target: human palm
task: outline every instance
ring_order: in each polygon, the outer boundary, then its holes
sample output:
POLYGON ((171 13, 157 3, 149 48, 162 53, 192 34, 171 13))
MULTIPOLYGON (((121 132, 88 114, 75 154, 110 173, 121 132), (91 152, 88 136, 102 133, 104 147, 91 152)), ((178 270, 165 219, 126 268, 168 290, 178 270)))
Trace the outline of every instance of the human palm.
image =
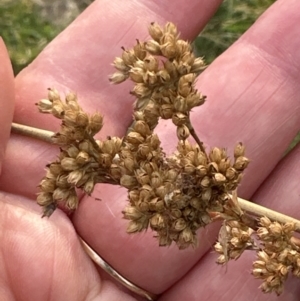
MULTIPOLYGON (((48 87, 56 87, 62 94, 72 90, 77 93, 81 106, 90 112, 99 110, 105 118, 105 125, 99 136, 123 136, 131 120, 133 98, 128 93, 130 88, 127 83, 117 87, 109 84, 107 78, 113 71, 110 62, 121 53, 120 46, 131 47, 136 38, 145 38, 148 23, 155 21, 162 24, 170 20, 177 25, 184 39, 192 40, 216 10, 221 0, 190 1, 176 0, 169 4, 153 1, 114 1, 100 0, 93 3, 81 16, 49 45, 32 64, 19 74, 15 81, 15 89, 5 48, 1 43, 0 98, 0 155, 3 160, 0 181, 0 300, 61 301, 72 300, 138 300, 134 296, 110 279, 106 273, 96 268, 80 246, 76 232, 119 272, 134 283, 156 294, 161 294, 160 300, 289 300, 298 300, 300 292, 298 279, 289 279, 283 296, 264 295, 257 289, 259 282, 250 274, 251 266, 255 253, 245 252, 237 262, 229 263, 226 269, 215 264, 216 255, 210 251, 218 230, 216 226, 210 226, 199 232, 199 247, 195 249, 178 250, 176 246, 161 249, 151 232, 132 235, 126 233, 126 221, 122 219, 122 210, 126 203, 126 192, 123 188, 97 185, 92 197, 83 196, 80 207, 70 219, 59 209, 49 218, 41 218, 41 210, 34 202, 37 185, 44 174, 43 167, 55 157, 57 148, 44 142, 14 134, 8 138, 15 96, 14 122, 51 130, 59 129, 53 118, 38 113, 33 103, 46 96, 48 87), (3 151, 6 144, 6 155, 3 159, 3 151)), ((207 146, 233 147, 239 140, 244 143, 251 162, 239 191, 239 195, 300 219, 298 202, 300 193, 299 179, 300 173, 300 147, 295 149, 279 163, 284 151, 299 129, 300 121, 300 71, 300 38, 298 26, 300 19, 300 2, 296 0, 282 0, 276 2, 245 35, 222 55, 198 78, 197 87, 208 99, 206 103, 192 112, 192 122, 198 134, 207 146)), ((176 143, 175 129, 166 124, 157 127, 158 133, 166 149, 172 149, 176 143)))

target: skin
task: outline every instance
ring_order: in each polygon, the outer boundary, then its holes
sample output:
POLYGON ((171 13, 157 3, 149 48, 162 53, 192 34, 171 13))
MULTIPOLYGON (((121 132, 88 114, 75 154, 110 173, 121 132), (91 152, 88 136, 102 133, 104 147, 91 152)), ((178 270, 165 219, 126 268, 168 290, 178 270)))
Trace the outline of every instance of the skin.
MULTIPOLYGON (((205 25, 221 3, 216 0, 190 1, 188 6, 184 0, 174 0, 171 7, 163 1, 115 1, 101 0, 95 2, 46 48, 30 66, 20 73, 14 81, 6 49, 2 40, 0 44, 1 69, 0 74, 0 155, 2 170, 0 182, 0 294, 4 300, 58 301, 141 300, 114 283, 106 273, 96 268, 80 246, 76 231, 118 271, 133 282, 154 293, 161 294, 160 300, 259 300, 298 300, 300 292, 299 280, 290 276, 282 296, 264 295, 256 288, 261 284, 250 275, 251 265, 256 255, 252 252, 245 252, 239 260, 223 268, 215 264, 216 257, 211 248, 218 230, 216 224, 199 231, 199 248, 180 251, 175 246, 160 248, 150 232, 129 236, 125 231, 127 222, 122 219, 121 211, 126 203, 126 190, 98 184, 92 197, 83 197, 79 208, 70 219, 59 209, 49 218, 41 219, 41 210, 34 202, 37 186, 44 173, 44 166, 56 157, 57 148, 43 142, 13 134, 8 139, 11 120, 28 125, 51 130, 58 129, 58 124, 54 118, 37 113, 34 103, 46 96, 47 87, 56 87, 62 94, 72 90, 78 94, 81 106, 90 112, 98 110, 105 116, 105 125, 99 137, 123 135, 131 120, 132 97, 128 93, 131 85, 111 86, 106 77, 113 72, 110 62, 121 53, 120 46, 131 47, 136 38, 143 39, 147 37, 147 25, 154 20, 163 25, 167 20, 176 23, 184 39, 192 40, 205 25)), ((300 123, 300 51, 300 38, 298 26, 300 19, 300 2, 296 0, 277 0, 241 38, 212 64, 198 79, 196 87, 208 97, 207 104, 192 111, 192 120, 196 131, 207 147, 216 146, 227 147, 229 154, 238 141, 245 143, 251 162, 239 191, 239 195, 299 219, 300 171, 300 147, 296 148, 281 161, 284 151, 299 129, 300 123)), ((167 150, 173 149, 176 141, 174 128, 168 124, 158 126, 158 132, 167 150)))

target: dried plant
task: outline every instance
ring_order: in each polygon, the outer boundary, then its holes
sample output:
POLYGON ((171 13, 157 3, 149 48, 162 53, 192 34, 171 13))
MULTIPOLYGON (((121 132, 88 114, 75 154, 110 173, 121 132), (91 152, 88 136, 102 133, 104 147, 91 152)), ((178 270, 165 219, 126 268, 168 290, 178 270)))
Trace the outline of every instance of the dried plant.
POLYGON ((47 99, 42 100, 37 104, 41 113, 48 113, 62 120, 60 131, 53 136, 52 141, 60 146, 60 153, 57 160, 46 166, 47 171, 39 186, 40 190, 36 201, 43 207, 43 216, 50 216, 61 202, 71 211, 78 207, 77 187, 90 196, 97 182, 123 186, 128 190, 128 204, 123 211, 124 218, 129 220, 127 233, 139 232, 150 228, 155 232, 160 246, 167 246, 175 242, 180 249, 197 246, 196 231, 215 220, 224 220, 215 249, 220 255, 217 262, 223 264, 232 259, 238 259, 245 250, 256 250, 258 258, 253 265, 253 276, 264 280, 261 289, 265 292, 275 291, 279 295, 282 291, 284 281, 290 271, 296 276, 300 275, 299 243, 292 237, 296 226, 292 223, 281 224, 264 217, 257 219, 240 208, 237 198, 236 190, 249 161, 245 155, 245 147, 241 142, 236 145, 231 160, 224 148, 215 147, 207 151, 197 135, 190 121, 190 113, 193 108, 202 105, 205 101, 205 97, 195 89, 195 81, 198 74, 205 69, 204 61, 194 56, 190 43, 180 39, 175 24, 167 23, 163 28, 153 22, 148 29, 152 39, 145 42, 138 41, 132 49, 123 49, 122 55, 114 60, 113 64, 117 71, 109 77, 112 83, 117 84, 129 79, 135 84, 131 92, 136 99, 133 111, 133 122, 123 138, 109 137, 105 140, 95 140, 94 135, 102 129, 103 119, 99 112, 89 116, 80 107, 75 94, 69 93, 63 101, 55 89, 49 90, 47 99), (159 138, 154 131, 160 119, 171 119, 176 129, 178 140, 177 150, 169 156, 164 153, 159 138), (194 144, 190 143, 189 136, 195 140, 194 144))

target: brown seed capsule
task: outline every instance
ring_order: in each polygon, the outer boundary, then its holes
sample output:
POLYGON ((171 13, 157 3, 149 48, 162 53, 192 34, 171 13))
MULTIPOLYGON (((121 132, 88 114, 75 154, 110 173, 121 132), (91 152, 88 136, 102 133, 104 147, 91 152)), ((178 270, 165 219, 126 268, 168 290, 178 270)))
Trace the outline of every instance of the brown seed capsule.
POLYGON ((180 233, 179 237, 178 244, 180 248, 184 248, 192 244, 193 246, 196 242, 196 240, 195 236, 189 227, 187 227, 180 233))
POLYGON ((153 215, 150 220, 150 224, 151 228, 153 228, 155 230, 163 229, 165 226, 165 222, 163 216, 159 213, 157 213, 153 215))
POLYGON ((193 50, 191 44, 189 42, 179 39, 176 43, 176 44, 178 48, 180 53, 182 53, 181 61, 188 62, 188 60, 183 58, 186 57, 184 56, 190 55, 194 56, 192 52, 193 50))
POLYGON ((130 132, 126 137, 127 142, 132 143, 134 145, 138 145, 144 142, 144 140, 145 140, 143 136, 137 132, 130 132))
POLYGON ((156 41, 154 40, 150 40, 146 42, 145 45, 146 50, 151 54, 156 55, 161 55, 160 44, 156 41))
POLYGON ((126 188, 131 189, 135 187, 138 183, 135 177, 128 175, 123 175, 120 180, 121 187, 122 186, 126 188))
POLYGON ((69 157, 74 158, 76 158, 79 152, 79 150, 76 146, 72 145, 66 150, 67 152, 69 157))
POLYGON ((65 100, 68 105, 70 102, 75 102, 76 104, 77 100, 77 95, 75 93, 71 92, 70 92, 66 95, 65 100))
POLYGON ((79 168, 77 167, 79 167, 74 158, 69 158, 67 157, 61 160, 61 165, 63 169, 63 170, 67 171, 71 171, 77 169, 79 168))
POLYGON ((135 63, 137 59, 134 53, 133 49, 132 49, 128 51, 124 49, 124 50, 122 54, 122 58, 125 64, 125 65, 130 66, 134 65, 134 63, 135 63))
POLYGON ((101 167, 103 168, 107 168, 111 167, 112 162, 112 158, 110 154, 107 154, 103 153, 105 154, 100 154, 98 158, 98 162, 101 167))
POLYGON ((55 179, 46 179, 44 178, 41 182, 39 186, 39 188, 40 188, 42 192, 50 193, 54 191, 56 187, 56 183, 55 179))
POLYGON ((155 41, 159 42, 159 41, 162 37, 163 36, 163 32, 162 28, 156 23, 155 22, 151 23, 151 24, 148 29, 150 35, 155 41))
POLYGON ((134 53, 137 58, 141 60, 144 60, 147 54, 147 52, 146 52, 144 43, 142 43, 138 40, 137 39, 137 43, 133 48, 134 53))
POLYGON ((190 133, 188 127, 186 125, 182 125, 177 127, 177 136, 179 140, 185 140, 189 137, 190 133))
POLYGON ((191 110, 193 108, 201 105, 204 104, 206 97, 201 94, 197 92, 192 92, 186 97, 186 101, 188 109, 191 110))
POLYGON ((197 197, 194 197, 190 199, 190 205, 194 208, 198 210, 201 208, 201 199, 197 197))
POLYGON ((209 155, 209 159, 210 157, 211 161, 218 163, 216 164, 220 163, 220 162, 222 158, 222 153, 221 149, 220 149, 216 147, 215 147, 210 151, 209 155))
POLYGON ((59 176, 56 179, 56 183, 57 187, 63 188, 65 189, 69 187, 70 187, 70 185, 68 181, 68 174, 63 174, 59 176))
POLYGON ((149 140, 150 145, 153 149, 157 149, 160 145, 160 141, 157 135, 158 134, 152 134, 150 137, 150 142, 149 140))
POLYGON ((172 59, 176 57, 177 53, 177 48, 175 43, 173 42, 168 42, 160 46, 162 54, 162 55, 169 59, 172 59))
POLYGON ((156 195, 161 198, 163 199, 167 193, 167 189, 165 185, 160 185, 162 186, 157 187, 155 190, 156 195))
POLYGON ((227 179, 231 180, 235 179, 237 175, 237 171, 232 167, 230 167, 226 170, 226 174, 225 174, 227 179))
POLYGON ((116 72, 109 76, 109 81, 113 83, 114 84, 118 84, 123 82, 128 78, 128 74, 126 73, 124 73, 119 71, 117 72, 116 72))
POLYGON ((56 176, 60 174, 60 172, 61 174, 63 170, 61 164, 57 162, 54 162, 49 165, 49 169, 52 174, 56 176))
POLYGON ((211 200, 212 196, 212 189, 210 188, 208 188, 204 190, 203 191, 201 195, 202 200, 205 202, 209 202, 211 200))
POLYGON ((170 33, 169 34, 175 37, 176 35, 177 37, 178 31, 177 33, 177 28, 175 24, 171 22, 167 22, 164 28, 164 32, 166 33, 170 33))
POLYGON ((157 212, 161 212, 165 211, 164 201, 163 203, 163 201, 159 199, 156 203, 155 207, 155 211, 157 212))
POLYGON ((181 113, 182 112, 177 112, 172 115, 172 123, 173 121, 174 125, 179 126, 187 123, 188 119, 188 118, 187 114, 181 113))
POLYGON ((218 164, 214 162, 210 162, 207 167, 209 172, 211 173, 215 173, 219 171, 219 169, 218 164))
POLYGON ((66 200, 66 207, 71 210, 76 210, 78 206, 78 198, 75 192, 74 190, 74 192, 69 194, 68 198, 66 200))
POLYGON ((71 184, 75 185, 80 181, 84 174, 85 173, 81 170, 73 170, 75 171, 71 171, 68 175, 67 178, 67 182, 71 184))
POLYGON ((138 210, 145 213, 149 211, 149 203, 147 202, 143 202, 141 201, 136 204, 138 210))
POLYGON ((91 153, 93 148, 93 146, 91 142, 86 140, 85 140, 81 142, 80 141, 79 148, 82 151, 88 152, 86 153, 91 153))
POLYGON ((61 119, 63 118, 65 113, 64 108, 62 105, 56 105, 58 104, 54 105, 53 105, 52 109, 52 113, 54 117, 61 119))
POLYGON ((137 220, 142 217, 143 214, 138 210, 134 207, 130 206, 127 206, 122 212, 124 216, 125 219, 136 220, 137 220))
MULTIPOLYGON (((139 98, 144 98, 150 95, 151 94, 151 90, 146 86, 142 83, 139 83, 134 86, 133 90, 130 91, 130 95, 131 94, 139 98)), ((141 107, 143 106, 139 106, 139 108, 141 107)))
POLYGON ((171 104, 165 104, 161 105, 159 109, 160 117, 163 119, 170 119, 172 117, 174 110, 174 106, 171 104))
POLYGON ((115 144, 113 140, 109 139, 108 140, 102 141, 101 140, 101 145, 99 147, 103 153, 113 155, 115 154, 115 144))
POLYGON ((116 57, 113 62, 113 65, 117 70, 123 72, 121 73, 126 73, 130 68, 125 64, 122 58, 118 57, 116 57))
POLYGON ((143 159, 147 158, 147 157, 151 151, 151 149, 149 145, 144 143, 142 145, 141 143, 138 147, 137 153, 139 157, 143 158, 143 159))
POLYGON ((49 89, 48 92, 48 98, 50 101, 59 100, 60 100, 60 96, 57 90, 55 89, 49 89))
POLYGON ((231 165, 230 162, 231 161, 227 158, 223 158, 218 165, 218 168, 219 172, 224 173, 226 173, 227 169, 229 169, 231 165))
POLYGON ((188 174, 191 174, 195 172, 196 168, 194 165, 190 164, 186 164, 185 166, 184 164, 184 172, 188 174))
POLYGON ((159 79, 161 83, 164 84, 165 84, 170 81, 171 76, 170 75, 167 71, 166 69, 161 69, 163 70, 159 70, 156 75, 157 75, 158 81, 159 79))
POLYGON ((249 159, 245 157, 241 157, 243 156, 236 158, 236 160, 233 166, 236 170, 241 171, 245 169, 248 165, 249 163, 249 159))
POLYGON ((150 71, 146 71, 143 75, 143 82, 147 85, 154 85, 156 84, 158 79, 156 73, 157 72, 150 71))
POLYGON ((128 195, 130 203, 133 204, 137 203, 138 202, 140 198, 140 194, 138 190, 134 189, 134 190, 129 191, 128 195))
POLYGON ((58 201, 62 200, 66 200, 68 198, 70 191, 69 189, 57 188, 56 188, 53 193, 53 199, 58 201))
POLYGON ((154 56, 150 55, 144 60, 144 66, 145 70, 147 70, 151 72, 155 72, 158 71, 158 65, 159 65, 158 61, 154 56))
POLYGON ((50 193, 42 192, 38 194, 37 199, 37 203, 41 206, 46 206, 54 202, 53 198, 52 193, 50 193))
POLYGON ((91 158, 90 158, 89 154, 83 151, 80 151, 77 156, 75 160, 77 164, 81 166, 89 162, 91 158))
POLYGON ((223 174, 219 173, 215 173, 212 178, 214 183, 218 185, 222 184, 226 182, 226 178, 223 174))
POLYGON ((178 91, 183 97, 187 97, 190 93, 192 88, 192 84, 194 83, 195 79, 195 74, 190 74, 192 73, 185 75, 181 77, 180 78, 178 82, 178 91))
POLYGON ((130 79, 135 82, 138 83, 144 83, 144 77, 143 79, 144 71, 142 68, 137 67, 133 67, 129 72, 130 79))
POLYGON ((156 212, 156 205, 157 203, 160 199, 157 197, 154 198, 149 201, 149 210, 152 211, 156 212))
POLYGON ((76 121, 75 121, 77 126, 84 127, 86 127, 88 124, 89 123, 89 119, 87 114, 83 112, 79 112, 76 117, 76 121))
POLYGON ((157 188, 162 185, 162 177, 159 172, 153 172, 151 175, 151 185, 153 188, 157 188))
POLYGON ((151 133, 151 131, 148 125, 145 121, 139 120, 135 122, 134 126, 134 130, 140 134, 145 137, 146 136, 150 135, 151 133))
POLYGON ((174 229, 174 230, 179 232, 180 231, 184 230, 185 229, 187 225, 184 219, 182 218, 178 218, 180 219, 175 220, 172 225, 172 229, 174 229))
POLYGON ((144 171, 140 169, 136 171, 135 170, 135 175, 138 182, 142 185, 149 184, 150 182, 150 178, 148 174, 144 171))
POLYGON ((172 169, 168 170, 165 174, 165 180, 172 181, 170 182, 175 182, 178 176, 178 171, 174 169, 172 169))
POLYGON ((237 144, 234 150, 234 156, 237 160, 238 157, 241 157, 245 155, 245 147, 241 142, 237 144))
POLYGON ((203 58, 199 57, 198 57, 194 60, 191 70, 192 73, 196 73, 197 74, 202 71, 206 68, 205 62, 204 62, 203 58))
POLYGON ((52 113, 52 109, 53 105, 52 101, 51 101, 48 99, 41 99, 37 104, 39 111, 43 113, 52 113))
POLYGON ((138 220, 131 220, 128 225, 127 228, 127 233, 133 233, 142 231, 144 228, 144 224, 138 220))
POLYGON ((204 176, 200 183, 200 184, 203 188, 207 188, 211 185, 211 181, 209 177, 208 176, 204 176))
POLYGON ((97 112, 90 117, 90 122, 89 127, 90 131, 91 129, 92 135, 94 135, 100 131, 103 125, 103 118, 101 114, 97 112))
POLYGON ((89 178, 91 179, 87 179, 89 180, 84 184, 83 189, 86 194, 91 195, 91 194, 93 191, 95 184, 94 180, 93 178, 89 178))
POLYGON ((185 98, 182 97, 178 95, 175 100, 174 103, 174 107, 176 111, 183 113, 187 113, 188 109, 187 104, 185 98))

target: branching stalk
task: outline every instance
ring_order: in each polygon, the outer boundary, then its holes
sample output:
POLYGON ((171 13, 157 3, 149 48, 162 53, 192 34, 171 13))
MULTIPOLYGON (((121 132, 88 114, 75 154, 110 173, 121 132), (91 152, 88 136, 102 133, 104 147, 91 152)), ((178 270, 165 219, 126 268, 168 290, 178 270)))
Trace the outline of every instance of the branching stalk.
MULTIPOLYGON (((300 233, 300 221, 296 219, 278 212, 262 206, 241 198, 238 198, 238 201, 241 208, 249 214, 259 217, 264 216, 268 217, 270 220, 275 221, 282 223, 292 222, 296 224, 296 232, 300 233)), ((17 134, 26 136, 43 141, 48 142, 52 142, 51 138, 55 133, 50 131, 36 128, 16 123, 12 123, 11 132, 17 134)), ((200 148, 202 144, 196 134, 195 139, 200 148)), ((192 132, 191 130, 191 135, 193 135, 192 132)))

